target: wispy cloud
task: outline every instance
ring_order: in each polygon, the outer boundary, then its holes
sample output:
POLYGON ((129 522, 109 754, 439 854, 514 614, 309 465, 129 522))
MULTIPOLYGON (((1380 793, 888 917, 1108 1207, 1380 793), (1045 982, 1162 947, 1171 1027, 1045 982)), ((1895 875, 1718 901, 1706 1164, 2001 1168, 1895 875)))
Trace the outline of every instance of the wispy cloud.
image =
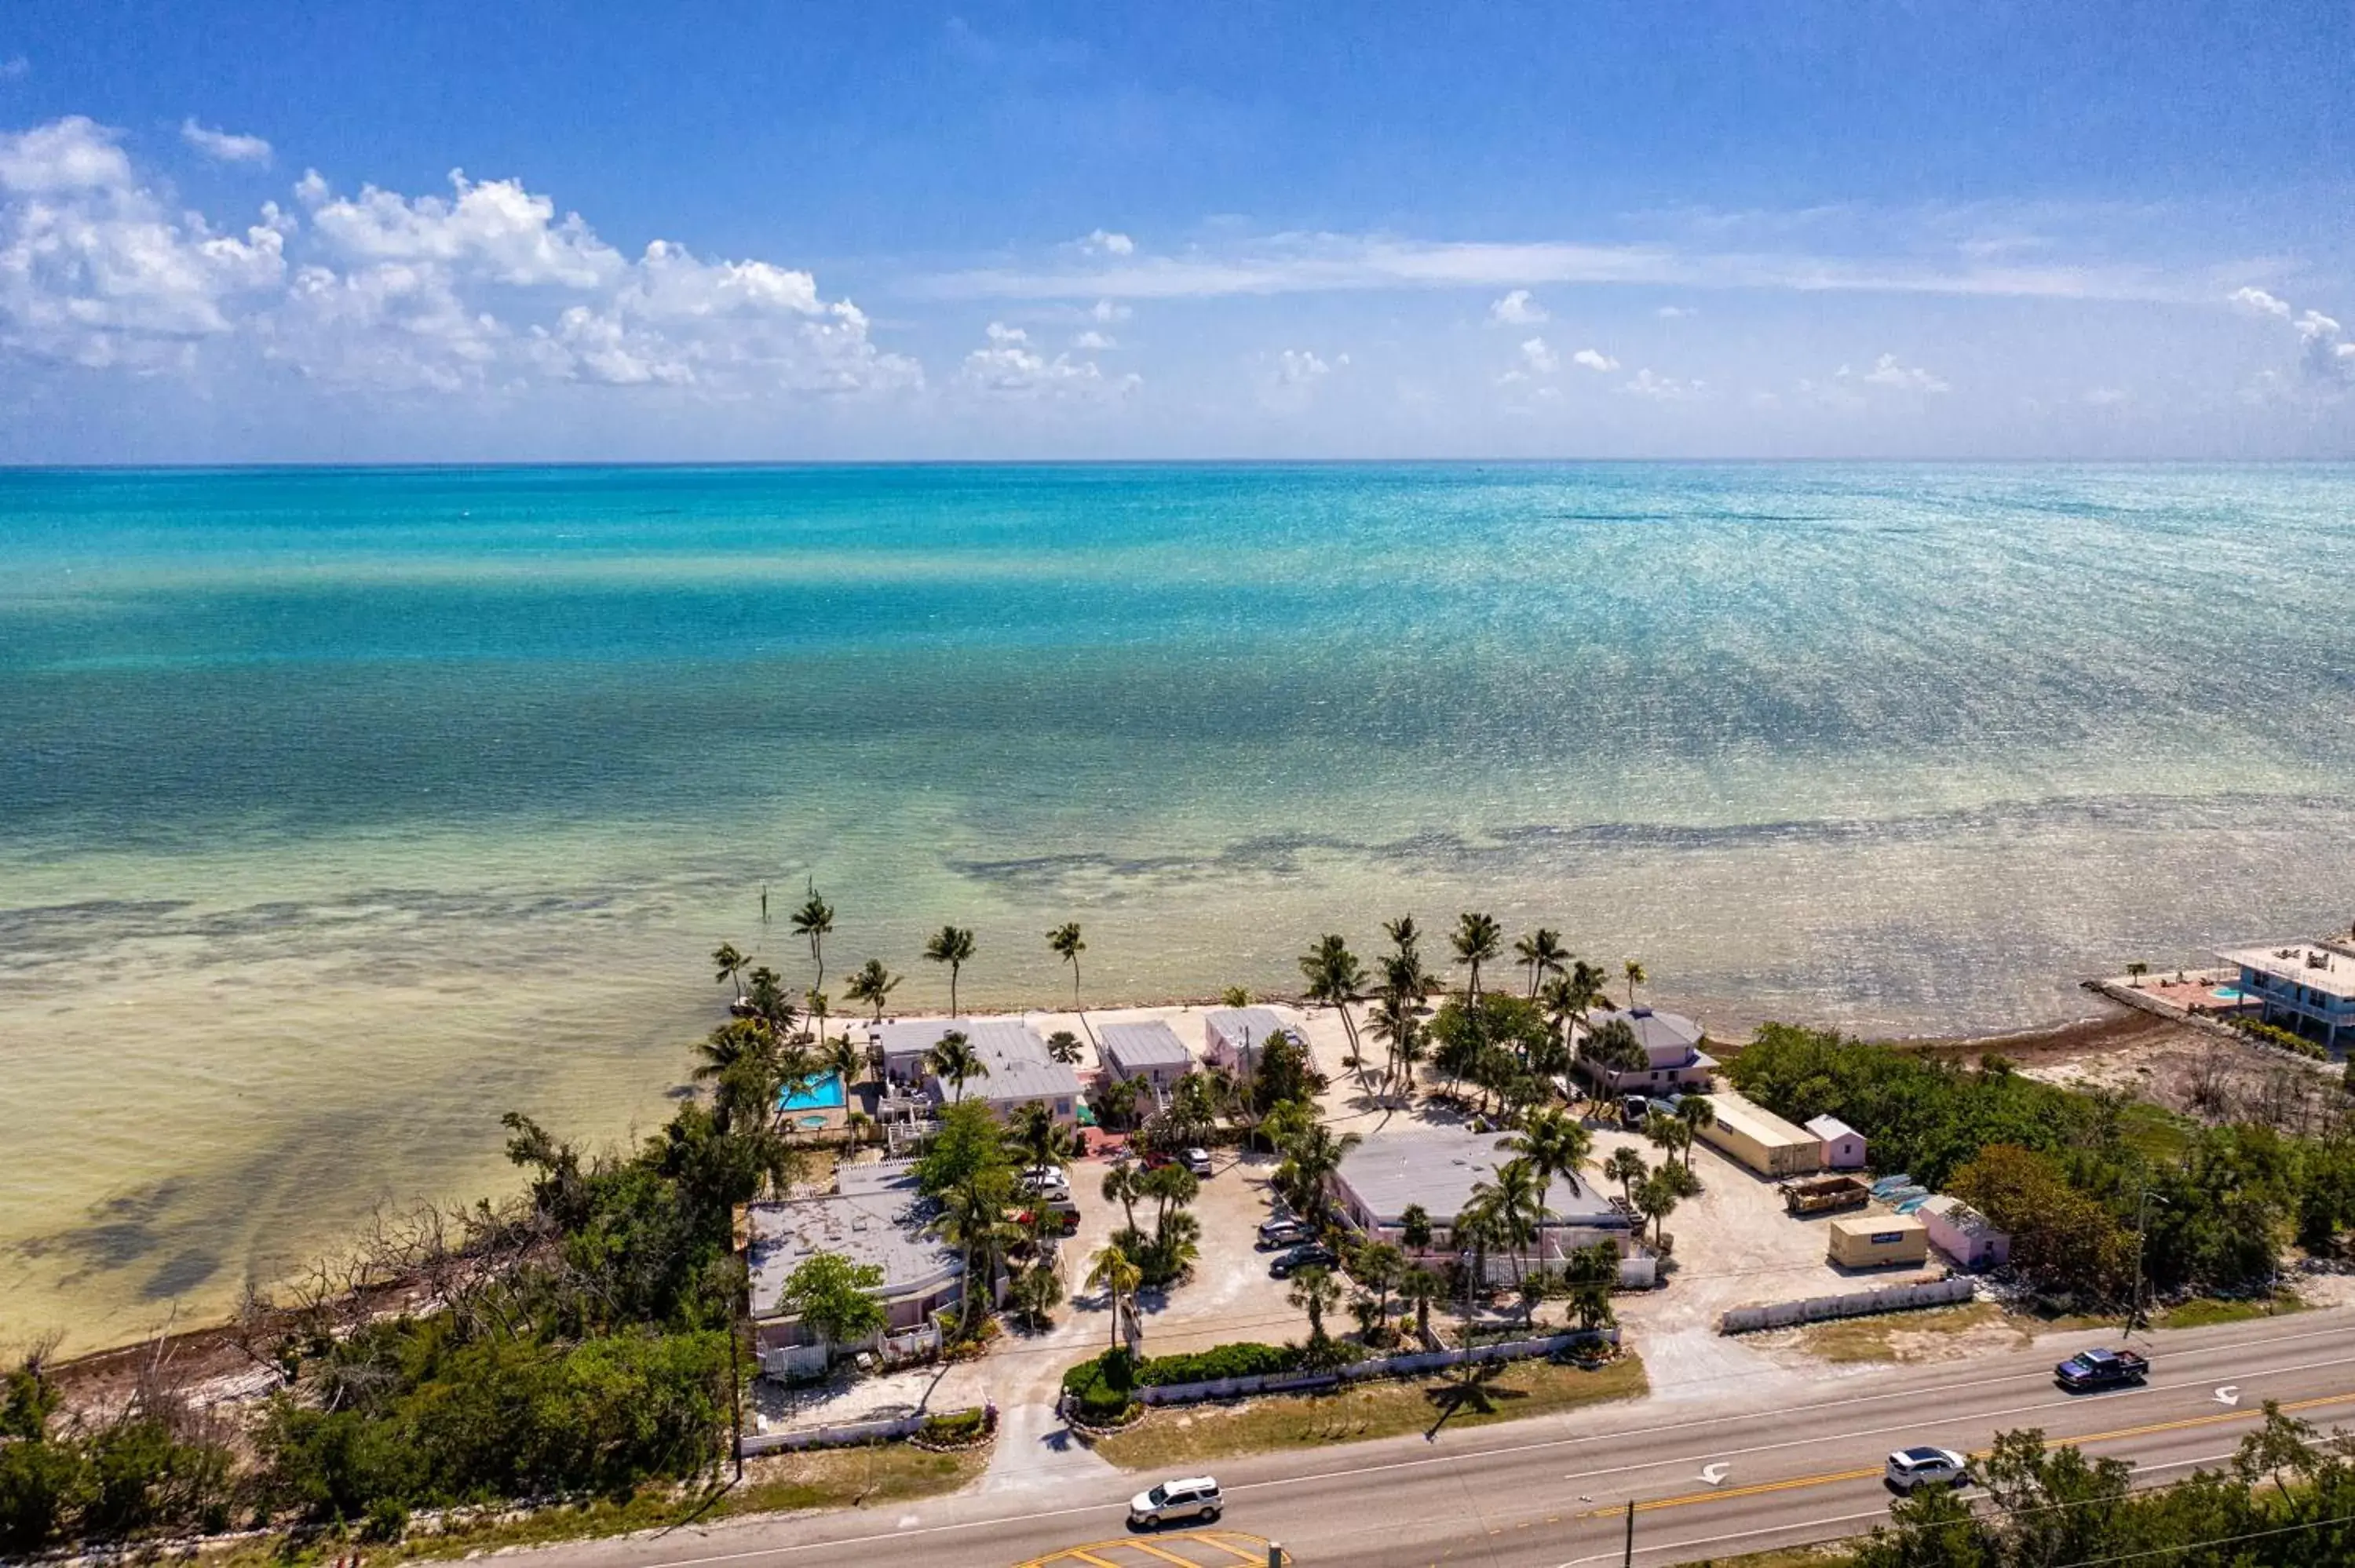
POLYGON ((2210 296, 2146 265, 2105 261, 2016 263, 1973 260, 1954 248, 1932 256, 1856 257, 1800 252, 1714 251, 1670 242, 1452 241, 1329 233, 1284 233, 1223 246, 1202 246, 1175 253, 1069 258, 1034 267, 1005 266, 947 272, 922 281, 922 291, 944 297, 1032 299, 1175 299, 1376 290, 1513 288, 1490 308, 1498 322, 1542 320, 1528 290, 1541 285, 1646 285, 1689 288, 1945 294, 1948 295, 2190 302, 2210 296))
POLYGON ((203 156, 218 163, 266 166, 272 157, 272 145, 265 139, 257 135, 230 132, 221 129, 204 127, 192 117, 184 121, 180 130, 182 140, 203 156))

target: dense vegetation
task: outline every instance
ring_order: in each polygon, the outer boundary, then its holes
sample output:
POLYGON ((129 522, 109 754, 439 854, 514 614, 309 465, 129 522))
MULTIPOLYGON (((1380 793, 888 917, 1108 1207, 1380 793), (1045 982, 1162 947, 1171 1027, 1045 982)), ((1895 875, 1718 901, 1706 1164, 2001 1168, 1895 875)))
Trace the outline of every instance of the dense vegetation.
POLYGON ((2041 1287, 2102 1302, 2123 1300, 2132 1287, 2137 1228, 2142 1227, 2144 1274, 2156 1289, 2243 1292, 2269 1287, 2290 1241, 2316 1253, 2339 1250, 2355 1216, 2355 1131, 2343 1113, 2318 1136, 2295 1137, 2255 1123, 2200 1128, 2114 1097, 2080 1093, 2026 1078, 1995 1057, 1969 1069, 1827 1033, 1770 1024, 1726 1068, 1735 1085, 1777 1114, 1799 1119, 1829 1113, 1868 1135, 1876 1167, 1959 1195, 2014 1237, 2014 1264, 2041 1287))
POLYGON ((2244 1438, 2229 1471, 2200 1473, 2164 1490, 2130 1491, 2132 1467, 2118 1458, 2089 1458, 2073 1447, 2047 1448, 2039 1431, 2004 1434, 1976 1472, 1988 1492, 1983 1504, 1939 1489, 1894 1503, 1891 1520, 1842 1559, 1827 1559, 1826 1568, 2067 1568, 2095 1563, 2151 1563, 2172 1568, 2333 1568, 2355 1561, 2355 1458, 2344 1438, 2317 1446, 2315 1432, 2268 1406, 2264 1427, 2244 1438))
MULTIPOLYGON (((106 1542, 169 1531, 212 1531, 243 1520, 346 1523, 378 1538, 399 1535, 411 1508, 511 1498, 623 1492, 646 1480, 693 1477, 724 1454, 730 1404, 731 1336, 744 1283, 730 1235, 733 1207, 790 1175, 794 1157, 771 1114, 782 1089, 810 1070, 782 1002, 723 1027, 703 1044, 698 1075, 710 1088, 634 1151, 593 1156, 558 1140, 525 1117, 508 1115, 508 1157, 531 1177, 527 1197, 454 1214, 430 1213, 371 1238, 346 1269, 283 1304, 252 1301, 236 1327, 238 1341, 282 1383, 237 1448, 233 1433, 155 1379, 110 1420, 62 1421, 53 1383, 37 1356, 10 1375, 0 1433, 0 1550, 27 1551, 59 1541, 106 1542)), ((763 971, 752 991, 776 995, 763 971)))

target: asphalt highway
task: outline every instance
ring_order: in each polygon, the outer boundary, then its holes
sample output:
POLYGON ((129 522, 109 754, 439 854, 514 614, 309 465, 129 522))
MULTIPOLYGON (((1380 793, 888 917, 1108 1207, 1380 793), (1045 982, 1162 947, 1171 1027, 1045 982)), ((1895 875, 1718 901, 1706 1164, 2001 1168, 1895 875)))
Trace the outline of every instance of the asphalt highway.
MULTIPOLYGON (((1983 1451, 1998 1432, 2030 1427, 2135 1463, 2138 1484, 2159 1484, 2226 1461, 2268 1398, 2318 1426, 2355 1425, 2355 1315, 2336 1310, 2155 1336, 2147 1386, 2072 1396, 2052 1384, 2051 1364, 2103 1335, 2047 1338, 2036 1351, 1825 1380, 1796 1400, 1651 1400, 1440 1435, 1231 1460, 1215 1466, 1228 1499, 1223 1528, 1280 1542, 1304 1567, 1412 1568, 1457 1563, 1489 1568, 1570 1568, 1620 1561, 1628 1501, 1636 1503, 1636 1561, 1648 1568, 1861 1533, 1888 1518, 1881 1465, 1890 1449, 1923 1444, 1983 1451)), ((1058 1552, 1122 1535, 1124 1498, 1155 1478, 1115 1476, 1021 1493, 974 1493, 892 1508, 743 1522, 653 1537, 549 1548, 534 1555, 551 1568, 779 1568, 853 1562, 898 1568, 1006 1568, 1039 1562, 1088 1563, 1058 1552)), ((1189 1548, 1167 1552, 1167 1561, 1234 1563, 1236 1557, 1189 1548)))

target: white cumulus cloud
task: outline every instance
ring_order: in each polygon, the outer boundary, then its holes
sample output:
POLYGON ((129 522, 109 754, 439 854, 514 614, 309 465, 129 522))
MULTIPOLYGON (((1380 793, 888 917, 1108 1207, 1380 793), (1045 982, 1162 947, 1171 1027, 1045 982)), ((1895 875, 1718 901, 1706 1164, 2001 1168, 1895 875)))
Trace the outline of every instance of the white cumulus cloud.
MULTIPOLYGON (((1894 354, 1885 353, 1878 356, 1872 368, 1856 378, 1874 387, 1927 393, 1945 393, 1950 389, 1948 383, 1925 368, 1902 365, 1894 354)), ((1851 375, 1849 367, 1843 366, 1838 374, 1844 378, 1851 375)))
POLYGON ((1136 375, 1107 376, 1097 363, 1060 353, 1050 359, 1032 344, 1027 330, 993 321, 985 328, 986 344, 966 355, 961 375, 965 385, 993 397, 1032 400, 1053 398, 1118 398, 1142 384, 1136 375))
POLYGON ((1080 249, 1088 255, 1126 257, 1132 255, 1136 249, 1134 239, 1126 234, 1097 228, 1076 242, 1080 249))
POLYGON ((1118 346, 1117 341, 1108 334, 1093 330, 1087 330, 1073 339, 1071 345, 1073 349, 1089 352, 1097 352, 1114 349, 1118 346))
POLYGON ((1543 305, 1535 301, 1529 290, 1514 289, 1491 303, 1489 312, 1490 321, 1500 324, 1519 325, 1542 323, 1550 319, 1550 313, 1543 305))
POLYGON ((1706 383, 1698 379, 1688 380, 1657 375, 1648 367, 1643 367, 1624 386, 1623 390, 1633 395, 1661 402, 1689 401, 1708 395, 1706 383))
POLYGON ((2286 302, 2259 288, 2243 287, 2234 291, 2228 298, 2234 306, 2247 313, 2286 320, 2292 316, 2292 307, 2286 302))
POLYGON ((1659 306, 1654 313, 1660 320, 1675 320, 1690 318, 1700 314, 1699 309, 1671 304, 1659 306))
POLYGON ((410 196, 368 185, 346 197, 314 171, 295 184, 300 214, 268 204, 242 231, 217 229, 201 215, 175 211, 136 171, 116 132, 80 116, 0 136, 0 355, 145 370, 279 370, 331 387, 395 392, 516 391, 536 384, 693 387, 713 395, 866 393, 922 386, 922 366, 875 345, 867 316, 850 301, 824 298, 811 272, 760 260, 709 260, 658 239, 633 260, 602 240, 583 219, 513 179, 475 182, 453 173, 450 194, 410 196))
POLYGON ((285 219, 272 207, 241 234, 216 232, 197 215, 175 214, 138 179, 113 132, 80 116, 0 137, 0 350, 96 367, 162 368, 186 362, 199 344, 233 332, 238 306, 277 288, 284 277, 285 219))
POLYGON ((1572 357, 1574 364, 1598 373, 1609 373, 1616 370, 1620 367, 1617 360, 1592 347, 1579 349, 1572 357))
POLYGON ((180 130, 182 140, 202 155, 216 162, 240 164, 267 165, 272 157, 272 147, 267 140, 258 135, 230 132, 222 129, 204 127, 192 117, 183 121, 180 130))
POLYGON ((1519 348, 1522 364, 1530 374, 1549 376, 1560 368, 1559 355, 1540 337, 1532 337, 1522 342, 1519 348))

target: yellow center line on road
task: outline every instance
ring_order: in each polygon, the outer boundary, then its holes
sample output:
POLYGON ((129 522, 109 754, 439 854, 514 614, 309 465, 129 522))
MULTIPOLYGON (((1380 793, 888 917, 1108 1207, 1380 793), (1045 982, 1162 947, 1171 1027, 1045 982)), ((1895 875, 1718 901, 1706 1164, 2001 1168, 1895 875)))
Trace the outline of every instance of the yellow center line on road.
MULTIPOLYGON (((1636 1501, 1635 1511, 1641 1513, 1880 1477, 1884 1473, 1881 1466, 1876 1466, 1636 1501)), ((2079 1446, 2204 1427, 2263 1417, 2262 1406, 2147 1425, 2105 1432, 2047 1439, 2056 1445, 2079 1446)), ((2276 1404, 2274 1408, 2285 1414, 2355 1401, 2355 1391, 2276 1404)), ((1588 1510, 1572 1517, 1580 1519, 1623 1517, 1624 1506, 1588 1510)), ((1970 1458, 1985 1458, 1992 1450, 1972 1450, 1970 1458)))

